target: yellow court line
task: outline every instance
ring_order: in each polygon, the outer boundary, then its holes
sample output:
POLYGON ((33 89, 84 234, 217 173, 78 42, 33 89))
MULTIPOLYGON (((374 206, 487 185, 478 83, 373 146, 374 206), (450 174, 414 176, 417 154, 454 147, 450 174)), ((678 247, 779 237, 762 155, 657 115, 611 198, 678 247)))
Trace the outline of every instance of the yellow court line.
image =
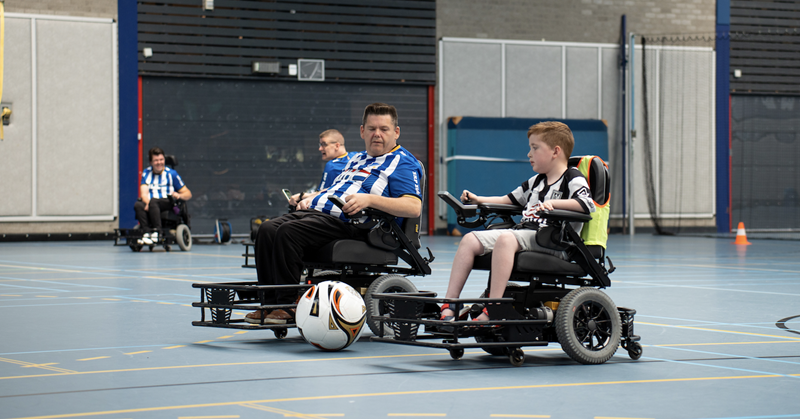
POLYGON ((22 295, 14 295, 4 294, 0 294, 0 297, 22 297, 22 295))
POLYGON ((223 336, 216 338, 219 339, 226 339, 234 337, 231 335, 225 335, 227 336, 223 336))
POLYGON ((240 418, 240 416, 238 415, 226 415, 224 416, 181 416, 177 419, 233 419, 240 418))
POLYGON ((43 298, 58 298, 57 296, 41 295, 37 295, 34 297, 43 298))
POLYGON ((786 339, 792 341, 800 341, 800 337, 798 338, 787 336, 764 334, 748 332, 743 332, 727 330, 705 328, 690 326, 670 325, 637 321, 636 324, 639 325, 646 325, 678 328, 685 329, 705 331, 709 331, 727 333, 747 335, 753 336, 768 337, 786 339))
POLYGON ((30 270, 41 271, 53 271, 60 272, 81 273, 86 273, 83 271, 75 270, 71 270, 51 268, 24 266, 10 265, 0 264, 0 267, 9 267, 18 268, 30 271, 30 270))
POLYGON ((185 347, 187 345, 175 345, 177 346, 173 346, 161 348, 162 349, 173 349, 185 347))
POLYGON ((446 415, 447 414, 439 413, 388 413, 387 416, 392 417, 445 417, 446 415))
POLYGON ((249 332, 247 331, 239 331, 237 332, 233 333, 235 334, 244 334, 249 332))
POLYGON ((102 298, 102 300, 109 301, 121 301, 121 299, 109 298, 102 298))
POLYGON ((138 354, 149 353, 153 351, 147 350, 144 351, 132 352, 128 353, 124 353, 124 355, 134 355, 138 354))
MULTIPOLYGON (((435 356, 439 357, 444 356, 449 356, 446 351, 437 353, 417 354, 387 355, 366 356, 335 358, 330 359, 322 358, 287 360, 263 361, 228 363, 212 364, 182 365, 155 367, 150 367, 127 369, 88 371, 80 372, 74 371, 70 371, 71 375, 86 375, 111 373, 134 372, 194 368, 217 367, 242 366, 262 365, 271 364, 281 364, 330 361, 343 361, 373 359, 402 358, 435 356)), ((14 376, 0 377, 0 380, 62 376, 68 374, 40 374, 36 375, 14 376)), ((537 351, 560 351, 560 349, 542 349, 537 351)), ((482 351, 477 351, 468 353, 476 354, 483 353, 482 351)))
POLYGON ((60 373, 61 374, 53 374, 56 375, 67 375, 77 373, 77 371, 54 367, 48 365, 55 365, 55 363, 49 364, 36 364, 28 362, 16 360, 5 358, 0 358, 0 362, 4 362, 19 365, 22 367, 40 368, 43 369, 60 373))
POLYGON ((150 412, 182 409, 249 405, 272 403, 356 398, 371 397, 401 396, 440 393, 452 393, 486 391, 556 388, 638 384, 696 382, 705 381, 750 379, 763 378, 773 378, 798 377, 800 374, 772 374, 768 375, 730 376, 659 379, 650 379, 623 381, 585 382, 554 384, 543 384, 497 387, 490 387, 420 390, 391 392, 313 396, 245 401, 223 402, 188 405, 180 405, 92 412, 87 412, 16 418, 17 419, 54 419, 78 417, 150 412))
POLYGON ((194 283, 203 282, 212 282, 210 281, 202 281, 195 279, 186 279, 174 278, 155 276, 146 276, 143 278, 154 279, 169 280, 173 281, 186 282, 194 283))
POLYGON ((240 406, 268 412, 273 413, 281 414, 285 417, 295 417, 311 419, 323 419, 323 415, 313 414, 304 414, 290 411, 282 409, 259 405, 257 404, 245 403, 240 405, 240 406))
POLYGON ((240 416, 238 415, 226 415, 224 416, 181 416, 177 419, 233 419, 240 418, 240 416))
POLYGON ((204 340, 202 341, 194 342, 194 344, 202 344, 206 343, 213 342, 213 340, 204 340))
POLYGON ((491 414, 490 417, 496 417, 517 418, 549 418, 552 416, 548 415, 534 415, 514 414, 491 414))
POLYGON ((800 343, 800 340, 784 340, 780 341, 764 341, 742 342, 733 342, 711 343, 696 343, 674 344, 665 344, 643 345, 649 347, 672 347, 695 346, 706 346, 729 345, 737 345, 760 344, 769 344, 792 343, 800 343))
POLYGON ((174 303, 166 302, 157 302, 157 304, 168 305, 174 305, 174 303))
POLYGON ((110 356, 99 356, 101 357, 86 358, 82 359, 78 359, 77 361, 87 361, 103 359, 110 358, 110 356))

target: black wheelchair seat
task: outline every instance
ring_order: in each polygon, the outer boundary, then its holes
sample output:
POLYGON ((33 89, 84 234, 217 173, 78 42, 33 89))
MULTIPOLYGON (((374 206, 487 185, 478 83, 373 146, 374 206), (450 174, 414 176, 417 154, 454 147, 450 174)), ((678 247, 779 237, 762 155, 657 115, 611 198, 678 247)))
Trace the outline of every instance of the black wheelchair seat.
MULTIPOLYGON (((580 265, 559 258, 551 255, 535 252, 520 252, 515 255, 514 262, 513 272, 536 274, 536 273, 554 275, 560 275, 580 277, 587 275, 585 271, 580 265)), ((491 270, 491 254, 475 257, 474 264, 474 269, 483 270, 491 270)))
POLYGON ((325 245, 316 252, 312 252, 306 257, 307 262, 316 263, 352 263, 376 265, 393 265, 398 263, 398 256, 392 252, 377 248, 370 245, 366 241, 346 239, 348 240, 338 240, 325 245))

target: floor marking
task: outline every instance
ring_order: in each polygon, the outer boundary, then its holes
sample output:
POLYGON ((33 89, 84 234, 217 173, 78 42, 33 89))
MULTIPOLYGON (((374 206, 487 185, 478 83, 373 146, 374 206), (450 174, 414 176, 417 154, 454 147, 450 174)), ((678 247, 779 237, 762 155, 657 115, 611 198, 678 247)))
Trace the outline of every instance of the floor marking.
POLYGON ((181 416, 177 419, 233 419, 240 418, 240 416, 238 415, 227 415, 225 416, 181 416))
POLYGON ((705 328, 698 327, 692 326, 686 326, 662 324, 636 321, 636 325, 645 325, 666 327, 696 330, 717 332, 735 334, 740 334, 745 335, 767 337, 787 339, 789 341, 800 341, 800 338, 797 338, 789 336, 772 335, 768 334, 763 334, 748 332, 743 332, 726 330, 705 328))
POLYGON ((171 278, 167 277, 151 276, 146 276, 143 278, 154 279, 169 280, 173 281, 188 282, 192 283, 205 282, 213 282, 211 281, 203 281, 195 279, 189 279, 171 278))
POLYGON ((244 334, 249 332, 247 331, 239 331, 237 332, 233 333, 235 334, 244 334))
POLYGON ((650 418, 636 418, 618 417, 604 417, 596 416, 598 417, 594 417, 594 419, 652 419, 650 418))
POLYGON ((78 359, 77 361, 87 361, 103 359, 110 358, 110 356, 99 356, 101 357, 86 358, 82 359, 78 359))
POLYGON ((286 410, 267 406, 263 406, 258 404, 252 403, 244 403, 239 406, 274 413, 281 414, 285 417, 295 417, 313 419, 320 419, 324 416, 317 414, 304 414, 286 410))
POLYGON ((655 344, 644 345, 642 346, 651 347, 673 347, 696 346, 707 346, 730 345, 737 345, 760 344, 769 344, 792 343, 800 343, 800 340, 796 341, 790 340, 784 340, 782 341, 764 341, 742 342, 733 342, 711 343, 696 343, 674 344, 661 344, 653 345, 655 344))
POLYGON ((213 342, 213 340, 204 340, 202 341, 194 342, 194 344, 202 344, 206 343, 213 342))
POLYGON ((37 295, 34 297, 43 298, 58 298, 57 296, 41 295, 37 295))
POLYGON ((387 416, 392 417, 444 417, 447 415, 443 413, 388 413, 387 416))
POLYGON ((111 301, 121 301, 121 299, 111 298, 102 298, 102 300, 111 301))
POLYGON ((91 299, 91 297, 70 297, 68 298, 77 299, 91 299))
POLYGON ((147 350, 144 351, 133 352, 125 353, 123 354, 125 355, 134 355, 138 354, 149 353, 153 351, 147 350))
POLYGON ((173 349, 185 347, 187 345, 177 345, 175 346, 165 347, 161 349, 173 349))
MULTIPOLYGON (((91 412, 72 413, 41 416, 22 417, 17 419, 54 419, 149 412, 196 408, 200 408, 230 406, 255 405, 271 403, 307 401, 372 397, 405 396, 438 393, 452 393, 486 391, 502 391, 513 390, 555 388, 638 384, 694 382, 724 380, 733 380, 775 378, 782 378, 786 376, 770 374, 771 375, 725 376, 660 379, 650 379, 623 381, 587 382, 552 384, 546 384, 494 387, 421 390, 375 393, 348 394, 319 396, 308 396, 262 400, 240 401, 154 407, 91 412)), ((800 374, 792 374, 792 376, 800 376, 800 374)))
POLYGON ((5 362, 15 364, 24 367, 39 368, 47 370, 62 373, 60 375, 67 375, 77 373, 77 371, 54 367, 48 365, 55 365, 55 363, 51 364, 36 364, 28 362, 4 358, 0 358, 0 362, 5 362))
POLYGON ((227 415, 225 416, 181 416, 177 419, 233 419, 240 418, 240 416, 238 415, 227 415))
POLYGON ((8 294, 0 294, 0 297, 22 297, 22 295, 8 294))
POLYGON ((518 418, 549 418, 552 416, 548 415, 534 415, 514 414, 491 414, 490 417, 497 417, 518 418))
MULTIPOLYGON (((388 355, 351 357, 339 358, 321 358, 286 360, 245 362, 212 364, 182 365, 156 367, 148 367, 128 369, 88 371, 81 372, 73 371, 68 371, 72 374, 83 375, 112 373, 133 372, 195 368, 216 367, 264 365, 269 364, 281 364, 330 361, 346 361, 372 359, 402 358, 435 356, 440 357, 449 356, 447 352, 436 352, 438 353, 414 354, 388 355)), ((68 374, 41 374, 37 375, 15 376, 0 377, 0 380, 62 376, 68 374)), ((538 351, 561 351, 557 348, 550 349, 542 349, 538 351)), ((465 353, 469 354, 480 354, 484 351, 475 351, 465 353)))
POLYGON ((216 338, 219 339, 226 339, 234 337, 231 335, 225 335, 227 336, 223 336, 216 338))

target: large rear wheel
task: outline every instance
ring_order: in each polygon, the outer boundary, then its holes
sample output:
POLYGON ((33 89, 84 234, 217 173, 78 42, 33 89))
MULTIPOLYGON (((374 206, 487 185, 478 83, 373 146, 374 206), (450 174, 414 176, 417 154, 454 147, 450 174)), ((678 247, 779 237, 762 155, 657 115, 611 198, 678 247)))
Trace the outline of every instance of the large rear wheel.
MULTIPOLYGON (((377 293, 398 293, 417 292, 417 289, 411 281, 404 276, 393 274, 381 276, 372 282, 364 296, 365 304, 367 308, 368 319, 367 324, 374 335, 379 336, 380 330, 380 321, 372 318, 384 315, 389 311, 385 301, 374 299, 371 296, 377 293)), ((391 336, 393 333, 391 329, 384 327, 384 336, 391 336)))
POLYGON ((184 224, 181 224, 176 227, 175 235, 177 243, 182 251, 189 251, 192 246, 192 239, 191 232, 188 226, 184 224))
POLYGON ((556 312, 555 323, 557 336, 563 350, 574 360, 583 364, 602 364, 612 357, 620 344, 621 328, 621 323, 618 311, 612 300, 602 291, 589 287, 581 287, 570 292, 562 300, 556 312))

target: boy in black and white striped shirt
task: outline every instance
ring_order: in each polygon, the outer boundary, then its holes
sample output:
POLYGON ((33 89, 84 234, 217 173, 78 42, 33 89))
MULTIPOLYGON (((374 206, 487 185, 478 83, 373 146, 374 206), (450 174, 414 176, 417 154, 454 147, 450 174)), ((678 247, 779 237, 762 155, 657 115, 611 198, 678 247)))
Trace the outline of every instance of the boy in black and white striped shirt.
MULTIPOLYGON (((565 252, 546 248, 536 244, 536 232, 547 223, 535 214, 540 210, 560 209, 586 213, 594 212, 595 208, 586 179, 577 168, 568 168, 568 161, 574 146, 574 138, 570 129, 563 123, 551 121, 533 125, 528 132, 530 150, 527 156, 534 171, 539 174, 523 182, 521 186, 504 196, 478 196, 465 189, 461 196, 462 202, 473 204, 495 203, 500 204, 515 204, 524 206, 522 222, 512 229, 475 231, 464 236, 454 257, 446 298, 458 298, 472 269, 475 257, 492 253, 492 278, 489 298, 502 298, 513 267, 515 254, 520 251, 531 251, 549 254, 564 259, 568 258, 565 252)), ((452 320, 457 315, 445 303, 442 307, 442 320, 452 320)), ((486 309, 476 320, 483 321, 489 320, 486 309)), ((579 233, 583 223, 576 223, 573 227, 579 233)))

